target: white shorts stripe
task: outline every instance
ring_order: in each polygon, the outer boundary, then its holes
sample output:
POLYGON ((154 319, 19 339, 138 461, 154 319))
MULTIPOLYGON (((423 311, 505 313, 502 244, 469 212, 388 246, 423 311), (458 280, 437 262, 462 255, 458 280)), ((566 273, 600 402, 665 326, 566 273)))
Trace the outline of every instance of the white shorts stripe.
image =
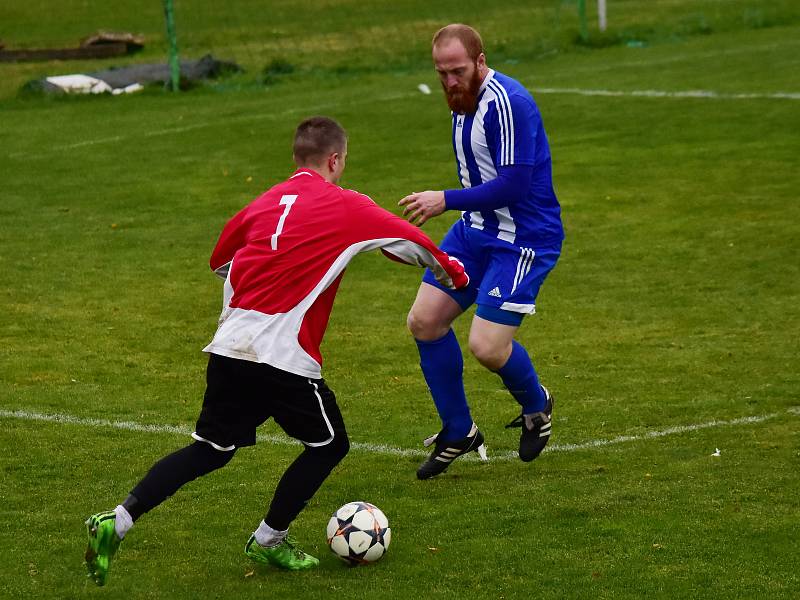
POLYGON ((335 436, 332 426, 326 413, 324 408, 322 399, 318 391, 318 385, 310 379, 307 381, 313 386, 315 395, 318 401, 321 413, 330 434, 330 437, 325 441, 313 443, 300 440, 304 445, 311 447, 319 447, 327 445, 332 442, 335 436))
POLYGON ((513 293, 524 278, 530 271, 535 255, 535 250, 528 248, 521 248, 513 285, 511 292, 513 295, 513 293))
POLYGON ((202 437, 195 432, 191 432, 191 437, 197 441, 203 442, 208 444, 218 451, 222 451, 226 452, 235 450, 237 446, 233 445, 224 447, 217 444, 209 440, 202 437))
POLYGON ((513 284, 511 292, 513 294, 517 287, 520 276, 521 268, 524 261, 524 257, 525 249, 522 249, 518 261, 516 268, 513 284))

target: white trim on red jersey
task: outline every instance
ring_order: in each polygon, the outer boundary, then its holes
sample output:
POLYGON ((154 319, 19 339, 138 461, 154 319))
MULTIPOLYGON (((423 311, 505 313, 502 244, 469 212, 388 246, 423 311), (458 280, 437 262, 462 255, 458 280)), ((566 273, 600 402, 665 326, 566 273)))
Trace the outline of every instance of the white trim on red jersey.
POLYGON ((211 268, 225 279, 222 311, 217 332, 205 351, 232 358, 268 364, 291 373, 314 379, 320 378, 322 358, 319 350, 341 276, 350 261, 359 253, 380 249, 390 258, 406 263, 430 268, 442 285, 461 288, 470 281, 460 262, 444 253, 418 228, 378 206, 367 196, 329 184, 317 173, 299 169, 289 180, 272 188, 233 217, 223 231, 211 258, 211 268))
POLYGON ((321 365, 300 346, 298 336, 303 318, 308 310, 322 293, 335 281, 357 254, 382 248, 409 264, 431 267, 440 283, 453 288, 452 278, 428 250, 413 242, 399 238, 387 238, 360 242, 349 247, 337 258, 310 294, 287 313, 267 314, 254 310, 228 307, 233 291, 229 275, 225 283, 224 298, 225 306, 219 320, 219 327, 212 341, 202 351, 209 352, 233 358, 268 364, 291 373, 314 379, 321 378, 321 365))

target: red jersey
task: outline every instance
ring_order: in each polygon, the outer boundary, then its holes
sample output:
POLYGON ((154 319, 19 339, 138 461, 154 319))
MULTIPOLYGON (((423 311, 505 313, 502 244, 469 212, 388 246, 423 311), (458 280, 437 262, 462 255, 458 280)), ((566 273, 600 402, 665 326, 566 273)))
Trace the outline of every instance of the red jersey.
POLYGON ((224 228, 211 257, 210 267, 225 280, 223 306, 216 335, 204 351, 229 357, 267 364, 292 373, 320 379, 322 360, 319 348, 327 326, 335 295, 346 265, 359 253, 380 248, 390 259, 430 268, 440 283, 452 288, 465 287, 469 280, 461 263, 443 252, 418 228, 380 207, 365 195, 331 184, 313 170, 299 169, 288 180, 270 189, 234 216, 224 228))

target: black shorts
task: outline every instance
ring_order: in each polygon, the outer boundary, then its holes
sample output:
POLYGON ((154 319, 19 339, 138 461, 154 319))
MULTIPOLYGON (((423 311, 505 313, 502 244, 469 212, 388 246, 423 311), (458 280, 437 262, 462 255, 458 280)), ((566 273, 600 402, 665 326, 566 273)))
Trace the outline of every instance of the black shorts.
POLYGON ((192 436, 196 440, 206 442, 219 450, 230 451, 243 446, 253 446, 256 441, 256 428, 271 417, 290 436, 311 447, 324 446, 332 442, 336 436, 347 437, 344 423, 333 392, 328 388, 323 379, 312 379, 284 371, 268 365, 210 354, 207 370, 207 386, 202 409, 192 436))

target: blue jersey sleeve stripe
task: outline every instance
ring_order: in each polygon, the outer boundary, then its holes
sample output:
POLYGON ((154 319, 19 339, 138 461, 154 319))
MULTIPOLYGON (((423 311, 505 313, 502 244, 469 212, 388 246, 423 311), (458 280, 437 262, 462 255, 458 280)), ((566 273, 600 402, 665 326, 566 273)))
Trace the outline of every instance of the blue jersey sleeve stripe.
POLYGON ((504 111, 499 99, 499 97, 496 91, 492 86, 492 82, 490 82, 489 86, 493 91, 495 98, 496 113, 499 125, 501 136, 500 143, 499 164, 504 164, 506 159, 508 138, 507 123, 504 115, 504 111))
POLYGON ((498 83, 493 80, 489 85, 494 92, 498 109, 498 113, 505 134, 503 142, 503 148, 500 165, 509 165, 512 158, 511 150, 513 149, 513 130, 510 126, 510 113, 504 91, 498 83))
POLYGON ((508 108, 509 129, 510 133, 509 154, 509 164, 514 164, 515 160, 515 138, 514 119, 514 115, 511 104, 505 89, 503 89, 503 96, 508 108))
POLYGON ((503 114, 506 120, 506 128, 507 130, 505 154, 504 155, 505 161, 503 165, 514 164, 514 137, 513 114, 508 96, 505 89, 498 83, 494 80, 490 83, 498 99, 498 103, 503 107, 503 114))
POLYGON ((506 165, 511 165, 514 161, 514 115, 511 111, 511 105, 508 100, 505 89, 498 83, 497 86, 497 95, 503 107, 503 116, 506 121, 506 130, 508 134, 506 137, 506 165))
POLYGON ((496 86, 496 82, 493 80, 489 82, 488 86, 492 91, 495 97, 495 101, 496 111, 501 133, 501 148, 498 165, 502 165, 506 164, 507 158, 508 140, 507 121, 505 115, 505 106, 502 104, 500 96, 496 86))
POLYGON ((506 107, 506 111, 508 116, 509 140, 509 159, 507 164, 513 164, 515 157, 514 151, 515 147, 514 113, 512 109, 510 100, 506 91, 503 87, 499 85, 501 92, 501 96, 506 107))

